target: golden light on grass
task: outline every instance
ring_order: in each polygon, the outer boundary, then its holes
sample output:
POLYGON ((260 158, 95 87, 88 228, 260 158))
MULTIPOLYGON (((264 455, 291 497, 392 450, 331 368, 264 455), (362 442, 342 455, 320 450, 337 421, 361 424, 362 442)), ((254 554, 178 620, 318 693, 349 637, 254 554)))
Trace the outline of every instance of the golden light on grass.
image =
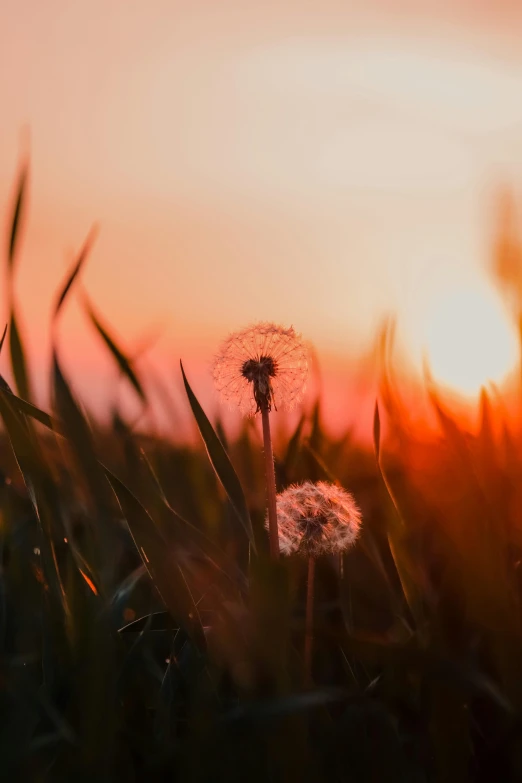
POLYGON ((475 287, 453 289, 435 299, 426 314, 423 333, 423 341, 428 365, 435 380, 466 396, 476 395, 481 387, 492 381, 498 384, 503 382, 516 365, 518 354, 516 334, 492 289, 475 287))

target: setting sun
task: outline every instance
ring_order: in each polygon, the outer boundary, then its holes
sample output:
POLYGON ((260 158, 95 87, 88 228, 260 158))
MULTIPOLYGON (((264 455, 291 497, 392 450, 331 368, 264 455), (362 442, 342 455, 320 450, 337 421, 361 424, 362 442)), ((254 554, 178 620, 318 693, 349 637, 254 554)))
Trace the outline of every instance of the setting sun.
POLYGON ((502 308, 493 291, 476 288, 454 289, 436 300, 426 314, 424 336, 424 345, 430 369, 436 380, 466 395, 474 394, 489 381, 502 382, 513 368, 517 359, 517 344, 516 337, 502 308))

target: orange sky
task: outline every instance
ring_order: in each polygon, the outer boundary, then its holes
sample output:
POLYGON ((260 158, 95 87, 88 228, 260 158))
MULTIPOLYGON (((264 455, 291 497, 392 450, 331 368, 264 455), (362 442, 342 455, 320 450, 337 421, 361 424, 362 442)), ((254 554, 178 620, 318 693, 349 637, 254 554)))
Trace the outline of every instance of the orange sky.
MULTIPOLYGON (((522 55, 519 50, 522 10, 517 2, 425 2, 241 1, 3 0, 0 12, 0 208, 7 217, 23 125, 30 126, 32 158, 30 212, 17 286, 32 352, 42 359, 48 339, 47 325, 54 291, 93 220, 102 228, 84 277, 87 291, 128 348, 157 326, 164 328, 155 356, 174 370, 181 355, 203 385, 205 363, 226 331, 261 318, 292 324, 315 344, 321 356, 355 357, 367 349, 384 312, 397 312, 402 339, 414 357, 420 353, 422 315, 434 297, 452 285, 467 285, 484 279, 492 231, 492 199, 499 181, 518 185, 522 175, 522 55)), ((71 299, 62 325, 63 351, 71 370, 92 395, 109 393, 112 380, 75 301, 71 299)), ((332 407, 345 385, 332 389, 332 407)), ((328 374, 336 361, 326 358, 328 374)))

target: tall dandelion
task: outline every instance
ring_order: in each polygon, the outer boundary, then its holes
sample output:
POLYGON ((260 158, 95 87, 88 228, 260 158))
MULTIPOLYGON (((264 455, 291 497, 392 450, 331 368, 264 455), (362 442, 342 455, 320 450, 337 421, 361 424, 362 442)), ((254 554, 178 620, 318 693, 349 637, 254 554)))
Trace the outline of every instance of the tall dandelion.
POLYGON ((231 334, 222 344, 213 364, 213 376, 216 387, 224 401, 232 405, 237 405, 243 414, 251 416, 261 412, 262 422, 268 505, 268 525, 271 555, 276 559, 279 555, 279 548, 274 465, 269 416, 270 410, 291 409, 302 399, 308 372, 307 350, 301 337, 292 327, 286 328, 270 323, 262 322, 250 326, 241 331, 231 334))
MULTIPOLYGON (((306 607, 304 665, 306 682, 310 682, 312 655, 313 633, 315 561, 319 555, 340 553, 351 547, 356 541, 361 525, 361 513, 352 495, 341 487, 327 482, 314 483, 307 481, 302 484, 290 486, 276 497, 277 512, 279 525, 279 540, 281 552, 286 555, 297 553, 308 558, 307 594, 306 607)), ((267 518, 266 525, 270 524, 267 518)))

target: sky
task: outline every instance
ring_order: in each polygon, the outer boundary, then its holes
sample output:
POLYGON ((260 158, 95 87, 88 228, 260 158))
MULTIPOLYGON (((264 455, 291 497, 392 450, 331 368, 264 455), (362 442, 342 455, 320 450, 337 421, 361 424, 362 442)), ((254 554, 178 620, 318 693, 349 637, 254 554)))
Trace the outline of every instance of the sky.
MULTIPOLYGON (((100 230, 82 284, 104 319, 131 354, 149 336, 157 339, 151 354, 169 379, 175 377, 180 356, 208 400, 207 366, 220 340, 230 331, 259 319, 292 325, 314 344, 323 364, 333 412, 349 384, 359 389, 368 352, 385 314, 397 315, 399 338, 411 360, 420 362, 425 314, 452 287, 489 287, 487 267, 493 238, 495 197, 500 186, 518 187, 522 178, 522 56, 519 45, 522 28, 522 8, 515 2, 365 0, 361 1, 151 0, 2 0, 0 7, 0 209, 7 223, 22 140, 30 134, 31 170, 29 210, 16 287, 31 354, 41 369, 48 358, 50 312, 56 291, 93 222, 100 230)), ((72 296, 60 326, 60 351, 83 393, 98 401, 113 394, 114 377, 82 312, 81 302, 72 296)))

